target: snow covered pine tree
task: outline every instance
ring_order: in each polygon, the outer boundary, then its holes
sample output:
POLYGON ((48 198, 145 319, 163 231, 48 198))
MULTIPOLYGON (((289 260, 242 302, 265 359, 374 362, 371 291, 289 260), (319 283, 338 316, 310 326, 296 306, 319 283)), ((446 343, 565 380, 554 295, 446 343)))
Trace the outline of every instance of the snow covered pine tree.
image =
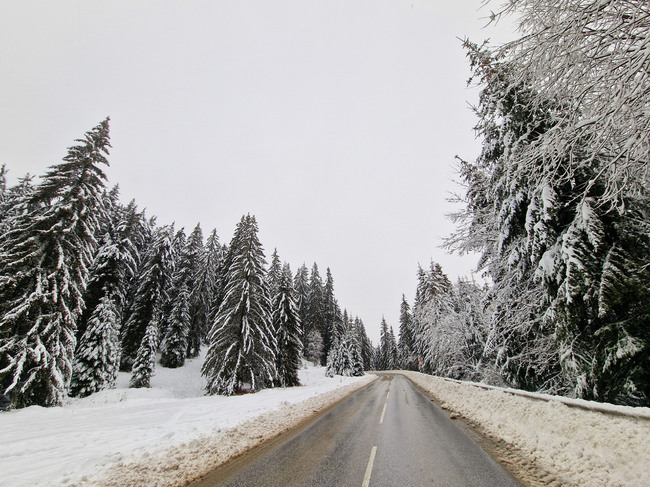
POLYGON ((98 229, 98 220, 104 209, 103 195, 105 176, 100 166, 109 164, 106 158, 109 146, 109 120, 107 119, 86 134, 79 144, 70 148, 62 163, 51 167, 29 199, 27 212, 14 215, 8 227, 9 231, 0 236, 0 393, 9 396, 13 407, 60 405, 67 394, 72 372, 73 356, 76 344, 76 321, 83 309, 82 298, 88 277, 88 272, 97 244, 94 236, 98 229))
MULTIPOLYGON (((465 198, 466 210, 455 215, 461 229, 448 242, 455 250, 482 252, 481 265, 494 281, 488 296, 492 324, 487 340, 506 381, 514 387, 624 404, 647 404, 650 393, 647 315, 650 307, 650 268, 646 265, 650 258, 650 200, 643 177, 631 167, 623 179, 615 181, 619 163, 643 146, 630 139, 635 149, 598 128, 597 141, 585 135, 599 125, 569 103, 570 95, 546 98, 537 83, 552 78, 556 72, 535 80, 542 72, 528 72, 530 79, 520 78, 528 62, 526 55, 502 53, 505 59, 468 42, 467 46, 475 75, 484 85, 478 112, 479 130, 484 139, 483 151, 475 163, 461 162, 461 174, 468 188, 465 198), (588 130, 576 138, 574 130, 580 126, 588 130), (553 143, 554 137, 562 140, 561 147, 553 143)), ((598 79, 608 74, 600 59, 592 59, 598 79)), ((626 21, 634 21, 634 16, 624 18, 616 25, 623 30, 621 39, 634 34, 626 30, 626 21)), ((589 14, 606 14, 613 2, 605 2, 589 14)), ((582 14, 583 8, 565 10, 568 17, 582 14)), ((598 96, 602 100, 620 100, 619 96, 598 96)), ((592 25, 597 31, 611 19, 592 25)), ((563 41, 553 48, 563 50, 568 44, 563 41)), ((581 89, 578 99, 586 100, 581 89)))
POLYGON ((90 270, 90 276, 84 299, 85 309, 78 321, 77 337, 80 337, 75 354, 70 391, 72 395, 83 397, 100 390, 113 387, 119 370, 120 349, 119 331, 122 320, 122 311, 128 284, 134 276, 136 271, 137 249, 135 244, 140 238, 140 230, 143 224, 143 215, 137 211, 136 203, 132 202, 126 207, 117 204, 111 213, 111 221, 107 224, 100 241, 100 245, 90 270))
POLYGON ((276 364, 277 379, 281 387, 291 387, 300 385, 298 375, 298 371, 300 367, 303 344, 300 337, 302 329, 299 314, 295 303, 291 271, 287 263, 285 264, 279 279, 276 293, 273 303, 273 327, 277 341, 276 364))
POLYGON ((149 324, 159 312, 163 299, 163 293, 167 282, 170 278, 170 270, 172 258, 170 227, 163 227, 155 231, 153 241, 147 250, 142 269, 138 278, 137 287, 129 315, 121 329, 122 358, 121 363, 121 370, 130 371, 149 324))
POLYGON ((252 390, 263 388, 272 383, 276 375, 274 352, 277 346, 272 332, 271 307, 265 275, 265 260, 262 246, 257 237, 258 228, 255 218, 247 214, 239 222, 229 248, 229 256, 225 259, 231 263, 226 271, 224 296, 208 338, 209 348, 202 370, 207 380, 206 393, 211 394, 233 395, 245 389, 252 390))

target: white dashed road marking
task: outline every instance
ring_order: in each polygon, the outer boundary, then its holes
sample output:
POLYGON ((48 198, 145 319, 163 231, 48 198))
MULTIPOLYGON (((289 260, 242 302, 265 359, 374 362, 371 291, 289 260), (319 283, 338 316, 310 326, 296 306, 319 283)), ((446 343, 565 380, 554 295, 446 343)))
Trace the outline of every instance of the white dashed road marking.
POLYGON ((373 446, 371 452, 367 468, 364 477, 362 487, 369 487, 370 480, 374 462, 375 457, 377 448, 377 446, 373 446))

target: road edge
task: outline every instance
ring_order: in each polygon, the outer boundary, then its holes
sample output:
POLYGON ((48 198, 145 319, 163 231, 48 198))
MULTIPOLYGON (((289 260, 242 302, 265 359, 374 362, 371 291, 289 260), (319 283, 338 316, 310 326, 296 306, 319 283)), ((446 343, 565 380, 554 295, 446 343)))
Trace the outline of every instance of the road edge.
POLYGON ((196 486, 213 471, 227 463, 276 438, 299 427, 326 412, 355 392, 377 380, 377 375, 367 374, 363 379, 294 404, 289 404, 278 409, 261 414, 234 427, 203 435, 180 445, 159 449, 131 462, 120 462, 92 476, 87 475, 75 482, 68 483, 68 487, 120 487, 127 485, 134 487, 150 487, 163 485, 167 487, 196 486))
POLYGON ((455 411, 449 408, 444 400, 433 391, 420 384, 406 371, 390 371, 391 374, 398 374, 403 376, 413 384, 415 388, 428 398, 438 407, 462 430, 495 461, 498 463, 524 487, 544 487, 549 485, 547 481, 540 480, 549 474, 544 470, 533 467, 526 459, 525 453, 513 445, 484 429, 481 424, 465 416, 459 411, 455 411))

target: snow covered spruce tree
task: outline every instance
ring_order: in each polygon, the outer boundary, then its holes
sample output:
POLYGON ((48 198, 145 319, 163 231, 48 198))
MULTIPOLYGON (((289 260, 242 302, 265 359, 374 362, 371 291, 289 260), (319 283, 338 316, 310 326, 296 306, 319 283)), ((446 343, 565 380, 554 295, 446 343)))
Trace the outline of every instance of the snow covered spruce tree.
POLYGON ((315 365, 320 365, 322 359, 323 353, 323 345, 322 338, 318 330, 312 329, 307 335, 306 339, 306 343, 304 351, 304 355, 305 359, 311 362, 315 365))
POLYGON ((258 228, 255 218, 248 214, 239 221, 228 251, 230 255, 225 259, 231 263, 226 271, 224 295, 208 338, 209 348, 201 373, 207 378, 206 393, 232 395, 245 388, 256 390, 271 384, 276 375, 274 352, 277 346, 273 335, 271 315, 271 306, 265 274, 265 260, 262 246, 257 237, 258 228))
POLYGON ((108 291, 94 308, 93 312, 87 322, 86 330, 81 339, 74 358, 73 371, 70 392, 73 396, 84 397, 104 389, 114 388, 119 368, 119 322, 118 299, 108 291))
POLYGON ((282 263, 279 256, 276 248, 273 252, 271 257, 271 261, 266 277, 269 288, 269 293, 272 298, 276 296, 280 282, 283 276, 283 268, 282 263))
MULTIPOLYGON (((313 342, 308 338, 310 337, 315 338, 315 335, 310 330, 306 329, 308 321, 309 295, 309 271, 306 265, 303 263, 296 272, 294 279, 294 288, 296 295, 296 303, 299 313, 302 329, 302 339, 304 347, 304 355, 308 360, 312 360, 308 355, 308 345, 313 342)), ((320 336, 320 345, 319 349, 322 354, 322 336, 320 336)))
POLYGON ((88 282, 84 298, 85 308, 78 322, 77 336, 79 340, 87 328, 87 323, 95 308, 107 293, 111 294, 118 300, 117 307, 120 312, 125 303, 127 290, 137 271, 138 253, 138 246, 143 244, 145 223, 143 213, 139 212, 133 200, 125 208, 117 203, 107 212, 109 217, 98 239, 99 246, 90 269, 88 282))
POLYGON ((334 294, 334 282, 332 274, 329 267, 326 269, 326 278, 323 290, 322 325, 321 333, 323 337, 325 352, 326 354, 335 336, 341 337, 343 333, 343 318, 334 294))
MULTIPOLYGON (((197 225, 186 242, 183 248, 179 249, 176 260, 170 296, 171 312, 167 319, 168 325, 163 339, 160 364, 165 367, 174 368, 183 366, 187 355, 191 324, 198 325, 197 317, 193 319, 192 313, 202 312, 199 308, 202 304, 203 297, 197 292, 193 293, 197 286, 196 279, 199 274, 200 265, 204 260, 204 250, 201 227, 197 225), (198 302, 193 302, 194 298, 198 302)), ((198 330, 192 330, 194 336, 201 334, 198 330)))
POLYGON ((380 327, 380 342, 378 350, 379 352, 376 358, 376 366, 378 370, 390 370, 395 369, 398 365, 397 361, 398 357, 397 352, 397 345, 392 327, 389 328, 384 317, 382 317, 382 321, 380 327))
MULTIPOLYGON (((526 84, 534 94, 531 102, 534 108, 546 106, 549 100, 561 100, 562 112, 555 114, 555 124, 520 151, 517 162, 531 172, 540 167, 540 160, 565 169, 556 176, 569 183, 575 175, 580 177, 580 166, 594 164, 599 167, 590 182, 600 187, 599 203, 625 211, 629 195, 645 195, 649 184, 648 161, 650 157, 650 119, 647 108, 650 104, 650 74, 647 53, 650 48, 650 6, 648 2, 629 0, 608 1, 598 0, 509 0, 500 14, 512 14, 523 36, 500 49, 500 55, 517 66, 512 72, 512 84, 526 84), (570 165, 564 163, 576 157, 570 165)), ((589 197, 590 185, 581 187, 584 196, 589 197)))
POLYGON ((400 323, 398 349, 400 360, 400 367, 409 370, 418 370, 417 359, 415 352, 414 341, 413 319, 409 305, 404 294, 402 296, 402 302, 400 306, 400 323))
POLYGON ((190 295, 187 282, 179 280, 173 289, 172 309, 168 321, 169 324, 162 342, 160 364, 164 367, 173 368, 182 367, 185 362, 187 351, 190 321, 189 306, 190 295))
POLYGON ((170 278, 166 280, 165 286, 161 295, 161 310, 159 318, 159 335, 161 342, 165 336, 170 326, 171 317, 174 305, 175 293, 175 283, 174 278, 176 274, 176 267, 178 263, 183 257, 185 249, 187 238, 184 228, 181 228, 174 233, 174 227, 175 223, 172 223, 170 227, 173 235, 172 244, 171 260, 172 264, 170 278))
MULTIPOLYGON (((528 211, 529 194, 535 183, 530 174, 518 171, 518 166, 509 160, 519 149, 546 131, 551 124, 551 104, 535 109, 530 105, 531 92, 522 85, 511 84, 510 72, 512 68, 495 57, 483 46, 479 46, 466 42, 472 68, 485 85, 480 95, 480 104, 475 110, 479 119, 477 129, 484 139, 482 155, 473 163, 461 161, 460 172, 466 186, 465 210, 453 216, 459 229, 448 241, 449 246, 461 252, 474 251, 482 253, 479 266, 490 274, 493 284, 488 297, 491 324, 486 353, 500 365, 504 379, 512 386, 535 390, 546 384, 547 392, 560 392, 565 388, 553 336, 553 325, 544 319, 544 289, 535 278, 536 263, 530 254, 529 235, 528 229, 535 231, 534 251, 544 253, 555 237, 548 223, 556 217, 548 214, 549 204, 545 216, 536 222, 528 211)), ((550 186, 546 183, 548 195, 546 201, 551 202, 550 186)))
MULTIPOLYGON (((140 350, 151 323, 155 323, 158 331, 162 306, 165 301, 165 290, 173 272, 172 240, 171 227, 163 227, 155 230, 153 240, 146 253, 139 276, 137 287, 129 315, 121 330, 121 344, 122 348, 121 369, 127 371, 131 370, 136 357, 140 354, 140 350)), ((151 336, 146 343, 152 343, 151 336)))
POLYGON ((136 355, 132 368, 132 374, 129 383, 129 388, 147 388, 151 387, 151 378, 155 369, 156 353, 158 348, 160 329, 160 311, 156 310, 150 322, 147 325, 144 336, 136 355))
POLYGON ((218 272, 222 256, 222 250, 216 230, 212 230, 208 238, 196 271, 195 284, 191 290, 190 303, 190 326, 188 338, 187 358, 193 358, 198 357, 202 345, 206 339, 211 324, 210 319, 216 312, 214 304, 219 278, 218 272))
POLYGON ((485 303, 486 289, 479 287, 474 281, 458 280, 454 285, 452 297, 452 308, 451 312, 445 321, 446 327, 446 337, 450 346, 445 350, 441 350, 441 355, 445 356, 446 366, 444 370, 444 375, 453 379, 478 381, 488 379, 494 382, 501 382, 496 379, 493 361, 485 354, 489 332, 488 321, 485 310, 485 303))
POLYGON ((129 384, 130 388, 146 388, 151 387, 150 381, 154 371, 159 344, 161 338, 162 316, 165 304, 169 302, 168 290, 174 274, 174 253, 172 233, 173 226, 157 229, 155 235, 144 264, 144 273, 136 294, 135 305, 132 314, 127 322, 129 326, 130 337, 131 341, 141 332, 143 332, 131 369, 132 375, 129 384), (144 298, 147 294, 151 298, 147 304, 144 298))
POLYGON ((297 371, 300 369, 303 346, 301 339, 301 327, 299 314, 295 303, 292 274, 288 264, 284 264, 273 302, 272 312, 273 328, 277 342, 276 367, 278 385, 282 387, 291 387, 300 385, 297 371))
POLYGON ((9 397, 14 408, 33 405, 50 406, 59 405, 67 394, 72 372, 73 356, 76 344, 76 321, 83 309, 83 295, 88 277, 88 272, 97 244, 95 237, 98 227, 98 221, 104 210, 103 192, 105 176, 100 166, 108 164, 106 157, 109 146, 109 122, 107 118, 70 149, 60 165, 52 166, 35 189, 29 200, 30 212, 15 214, 7 226, 10 230, 0 236, 0 378, 1 392, 9 397))
MULTIPOLYGON (((10 226, 16 217, 20 214, 29 213, 29 203, 34 192, 33 177, 28 174, 24 177, 19 179, 18 183, 11 187, 4 189, 0 201, 0 234, 4 234, 11 229, 10 226)), ((3 174, 6 179, 6 171, 3 166, 3 174)))
POLYGON ((420 371, 432 374, 442 373, 443 365, 443 355, 446 347, 445 326, 444 322, 452 311, 452 284, 438 263, 431 262, 429 270, 425 270, 420 267, 418 271, 418 284, 413 312, 414 332, 414 351, 417 357, 420 371))
POLYGON ((139 229, 143 223, 142 214, 138 212, 133 201, 125 208, 117 205, 112 210, 113 221, 109 222, 100 240, 100 245, 90 270, 90 277, 84 298, 86 308, 78 322, 78 327, 82 330, 75 354, 70 394, 83 397, 103 389, 113 387, 119 370, 120 345, 119 332, 125 295, 128 284, 135 274, 136 256, 137 251, 134 244, 140 236, 139 229))
POLYGON ((359 318, 355 316, 354 325, 354 329, 356 333, 357 342, 359 347, 359 351, 363 367, 363 370, 370 370, 373 368, 374 356, 374 348, 370 339, 367 335, 363 321, 359 318))
POLYGON ((326 372, 326 376, 331 377, 338 375, 349 377, 354 376, 364 376, 364 367, 356 332, 353 324, 348 322, 344 326, 344 330, 342 335, 336 334, 334 335, 331 348, 327 358, 326 372))
POLYGON ((324 315, 325 304, 324 287, 319 271, 318 266, 315 262, 310 272, 308 298, 308 306, 306 320, 304 323, 305 331, 307 333, 314 329, 318 331, 323 341, 323 356, 321 365, 325 365, 324 361, 329 351, 329 341, 328 343, 329 330, 327 330, 324 315))
POLYGON ((481 265, 495 282, 488 296, 492 319, 487 346, 510 384, 528 389, 567 394, 585 398, 626 403, 647 403, 649 395, 648 352, 650 337, 645 323, 648 312, 650 243, 648 195, 636 183, 617 187, 613 200, 612 182, 605 177, 611 162, 607 146, 595 144, 589 137, 569 143, 570 152, 553 153, 553 158, 533 149, 551 132, 557 135, 575 107, 550 99, 541 104, 539 96, 524 81, 518 82, 519 66, 515 60, 497 59, 486 49, 467 43, 472 67, 484 86, 477 112, 485 149, 475 163, 461 162, 461 174, 467 186, 465 211, 456 215, 461 228, 449 242, 457 250, 482 252, 481 265), (538 158, 534 166, 527 158, 535 152, 538 158), (631 307, 621 305, 625 302, 640 303, 631 307), (593 153, 594 146, 603 152, 593 153))

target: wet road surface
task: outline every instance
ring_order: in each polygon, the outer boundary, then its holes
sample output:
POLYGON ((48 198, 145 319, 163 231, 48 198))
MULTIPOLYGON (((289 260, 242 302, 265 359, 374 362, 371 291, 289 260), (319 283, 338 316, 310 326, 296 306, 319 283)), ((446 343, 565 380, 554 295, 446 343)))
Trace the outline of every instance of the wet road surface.
POLYGON ((356 392, 313 421, 260 447, 214 471, 192 487, 317 487, 352 486, 356 487, 487 486, 509 487, 519 485, 507 472, 477 445, 442 411, 412 385, 404 376, 385 374, 369 385, 356 392))

